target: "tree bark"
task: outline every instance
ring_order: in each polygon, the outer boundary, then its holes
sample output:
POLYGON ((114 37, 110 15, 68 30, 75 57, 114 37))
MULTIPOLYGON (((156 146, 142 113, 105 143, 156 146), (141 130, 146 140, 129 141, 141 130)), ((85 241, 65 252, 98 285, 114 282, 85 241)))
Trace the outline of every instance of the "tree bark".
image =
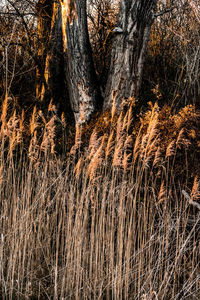
POLYGON ((63 63, 64 65, 63 52, 62 25, 61 8, 60 3, 55 1, 49 0, 40 0, 38 4, 38 32, 39 40, 38 55, 40 64, 37 69, 36 97, 40 100, 45 102, 53 99, 55 103, 61 103, 64 92, 66 92, 65 85, 63 63))
POLYGON ((123 99, 131 97, 136 98, 138 97, 141 84, 143 67, 144 65, 146 49, 150 33, 151 26, 153 22, 157 0, 121 0, 121 4, 118 22, 119 29, 114 30, 113 35, 113 47, 111 55, 110 71, 109 72, 105 95, 104 108, 110 108, 113 104, 113 92, 115 92, 116 105, 119 109, 123 99))
POLYGON ((63 36, 64 49, 65 57, 66 77, 68 85, 71 106, 75 117, 76 123, 83 123, 89 120, 93 112, 97 109, 101 102, 101 96, 93 63, 91 46, 90 44, 88 30, 87 17, 86 0, 61 0, 62 12, 63 36))
MULTIPOLYGON (((102 104, 101 94, 94 66, 88 30, 86 0, 40 0, 38 30, 41 42, 39 53, 41 65, 38 71, 37 97, 41 99, 52 98, 58 102, 63 103, 68 110, 72 109, 76 123, 83 123, 89 120, 95 111, 100 109, 102 104)), ((156 4, 158 0, 121 0, 121 5, 118 22, 118 30, 114 30, 113 35, 113 46, 111 57, 110 69, 105 93, 104 108, 110 108, 113 104, 113 92, 115 92, 116 105, 120 108, 123 98, 138 97, 141 84, 146 49, 152 23, 153 23, 156 4)))

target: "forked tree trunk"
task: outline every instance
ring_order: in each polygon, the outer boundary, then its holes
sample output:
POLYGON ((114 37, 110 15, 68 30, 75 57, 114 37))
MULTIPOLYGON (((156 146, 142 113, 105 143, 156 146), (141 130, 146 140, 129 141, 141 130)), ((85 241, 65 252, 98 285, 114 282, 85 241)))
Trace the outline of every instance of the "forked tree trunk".
POLYGON ((65 57, 66 76, 69 90, 70 100, 76 123, 83 123, 89 120, 92 114, 100 104, 101 101, 100 90, 98 85, 92 57, 92 52, 89 39, 87 19, 87 15, 86 0, 60 0, 62 8, 63 37, 65 57))
POLYGON ((111 60, 110 69, 105 95, 104 107, 108 108, 112 106, 113 98, 112 94, 115 92, 116 106, 120 107, 123 98, 127 98, 132 97, 136 98, 138 97, 141 84, 143 67, 144 65, 146 49, 150 33, 151 26, 153 22, 156 5, 157 0, 121 0, 121 4, 117 28, 113 34, 113 47, 111 55, 111 60))
MULTIPOLYGON (((92 52, 88 32, 86 0, 40 0, 39 19, 38 31, 42 42, 40 46, 41 67, 38 70, 38 77, 37 94, 38 98, 43 99, 51 97, 60 101, 64 102, 67 108, 69 104, 74 114, 76 123, 83 123, 91 118, 93 112, 101 106, 101 95, 94 67, 92 56, 92 52), (65 84, 67 81, 67 90, 65 84)), ((109 109, 112 105, 112 95, 115 91, 117 104, 119 109, 123 98, 138 97, 141 84, 143 67, 144 63, 146 49, 152 23, 154 19, 154 14, 157 0, 121 0, 121 5, 117 27, 119 27, 118 32, 113 32, 113 45, 110 68, 105 94, 104 107, 109 109)))

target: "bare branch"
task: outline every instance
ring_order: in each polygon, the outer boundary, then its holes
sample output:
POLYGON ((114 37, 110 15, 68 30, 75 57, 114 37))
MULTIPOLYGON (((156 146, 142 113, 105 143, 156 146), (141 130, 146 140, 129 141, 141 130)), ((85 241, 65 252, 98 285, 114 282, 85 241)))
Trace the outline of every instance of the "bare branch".
POLYGON ((154 18, 156 18, 164 15, 165 14, 170 12, 174 10, 175 7, 171 7, 171 8, 165 10, 157 13, 158 14, 154 14, 154 18))

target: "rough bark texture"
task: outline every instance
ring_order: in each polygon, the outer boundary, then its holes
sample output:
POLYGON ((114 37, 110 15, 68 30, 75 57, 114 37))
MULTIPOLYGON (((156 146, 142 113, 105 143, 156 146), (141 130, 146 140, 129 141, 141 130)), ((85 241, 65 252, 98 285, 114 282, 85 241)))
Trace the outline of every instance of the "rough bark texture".
POLYGON ((53 98, 54 102, 60 103, 62 98, 65 84, 64 85, 63 58, 63 51, 62 28, 61 8, 59 3, 51 0, 41 0, 38 5, 38 25, 39 45, 39 49, 38 53, 40 64, 37 70, 37 81, 36 94, 37 98, 44 101, 49 100, 53 98))
POLYGON ((63 48, 64 50, 63 39, 63 31, 62 12, 61 5, 59 0, 40 0, 38 4, 38 30, 39 40, 38 55, 40 64, 39 64, 37 69, 36 96, 40 103, 44 103, 45 107, 52 99, 54 104, 56 104, 60 112, 64 112, 70 122, 74 122, 73 112, 72 111, 70 102, 68 89, 65 76, 65 62, 63 48))
POLYGON ((111 56, 111 62, 107 85, 106 87, 104 107, 107 108, 112 106, 113 99, 112 95, 114 91, 116 95, 116 104, 119 108, 123 98, 127 98, 132 97, 137 98, 141 84, 143 67, 144 63, 147 44, 150 33, 151 26, 153 22, 155 9, 157 0, 121 0, 121 6, 119 16, 118 24, 117 26, 122 29, 122 33, 113 33, 113 48, 111 56))
POLYGON ((63 29, 63 38, 65 57, 66 75, 68 86, 71 106, 75 117, 76 123, 83 123, 88 120, 89 120, 92 114, 98 106, 100 102, 100 90, 97 83, 97 80, 92 57, 92 52, 88 32, 86 5, 86 0, 61 0, 63 29))
MULTIPOLYGON (((94 111, 100 108, 102 103, 101 94, 94 67, 91 48, 88 31, 87 17, 86 0, 39 0, 39 14, 38 31, 41 42, 39 49, 39 53, 41 65, 38 69, 37 97, 42 100, 47 99, 52 99, 56 102, 64 104, 66 110, 71 111, 72 110, 76 123, 83 123, 89 120, 94 111)), ((142 74, 146 49, 151 27, 154 17, 154 12, 157 0, 121 0, 121 5, 118 22, 119 32, 113 32, 113 49, 111 55, 111 61, 109 74, 106 88, 104 104, 105 108, 113 106, 113 92, 115 92, 115 98, 119 109, 123 98, 138 97, 139 91, 141 84, 142 74)))
POLYGON ((37 67, 36 74, 36 95, 37 99, 43 99, 45 91, 46 87, 47 89, 47 84, 45 76, 45 70, 46 60, 48 52, 47 48, 50 34, 51 25, 52 9, 52 5, 50 1, 48 0, 40 0, 37 5, 38 20, 38 24, 37 31, 39 39, 38 40, 38 61, 39 63, 37 67))

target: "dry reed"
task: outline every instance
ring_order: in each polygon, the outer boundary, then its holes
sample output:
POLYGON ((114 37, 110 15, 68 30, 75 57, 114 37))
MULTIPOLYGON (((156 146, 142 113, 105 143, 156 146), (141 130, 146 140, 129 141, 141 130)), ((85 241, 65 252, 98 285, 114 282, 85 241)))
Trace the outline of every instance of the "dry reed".
MULTIPOLYGON (((186 159, 185 152, 181 153, 177 146, 182 138, 178 131, 172 142, 166 143, 165 147, 159 144, 161 139, 158 129, 158 109, 152 108, 146 131, 143 123, 138 130, 138 134, 134 136, 129 133, 132 124, 131 117, 126 118, 124 127, 120 116, 117 129, 111 129, 110 135, 98 136, 96 131, 91 138, 89 148, 79 154, 77 161, 73 154, 66 160, 55 155, 55 118, 51 119, 42 125, 43 131, 39 135, 37 113, 34 109, 29 126, 31 135, 28 152, 24 151, 16 152, 17 143, 23 144, 24 124, 24 117, 14 114, 7 125, 7 112, 5 107, 2 111, 1 137, 0 182, 0 298, 5 299, 134 299, 167 299, 200 299, 200 279, 199 242, 200 218, 199 211, 193 203, 199 203, 199 178, 194 178, 193 189, 186 169, 183 176, 176 172, 176 160, 164 159, 177 155, 182 155, 182 160, 186 159), (5 127, 9 129, 8 134, 3 134, 5 127), (187 191, 191 194, 187 200, 187 191), (16 138, 20 131, 20 139, 16 138)), ((79 127, 75 144, 79 149, 81 142, 81 130, 79 127)))

